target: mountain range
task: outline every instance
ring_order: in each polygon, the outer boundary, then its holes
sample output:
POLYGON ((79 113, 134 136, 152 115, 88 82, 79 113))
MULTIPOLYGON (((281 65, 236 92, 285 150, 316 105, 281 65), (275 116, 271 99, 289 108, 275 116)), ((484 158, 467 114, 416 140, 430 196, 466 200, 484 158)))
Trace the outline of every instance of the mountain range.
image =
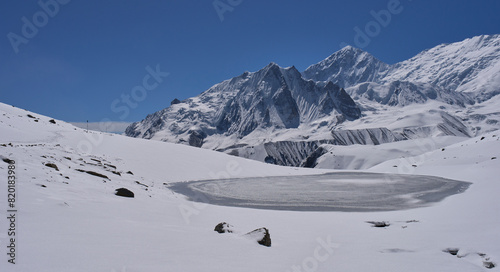
POLYGON ((239 76, 219 83, 197 96, 180 101, 175 99, 169 107, 147 116, 144 120, 130 125, 125 132, 127 136, 178 143, 215 150, 238 156, 281 165, 315 167, 326 156, 334 156, 335 146, 350 145, 376 145, 405 140, 430 138, 439 136, 466 137, 476 136, 499 128, 500 114, 496 107, 500 91, 500 35, 483 35, 452 44, 443 44, 422 52, 409 60, 390 65, 359 49, 348 46, 301 72, 294 67, 282 68, 273 62, 257 72, 245 72, 239 76))

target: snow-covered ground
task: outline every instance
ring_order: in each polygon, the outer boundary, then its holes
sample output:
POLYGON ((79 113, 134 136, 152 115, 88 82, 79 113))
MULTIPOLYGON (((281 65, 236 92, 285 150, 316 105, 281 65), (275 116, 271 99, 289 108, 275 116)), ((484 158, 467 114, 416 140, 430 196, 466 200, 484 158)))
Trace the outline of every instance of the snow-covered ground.
POLYGON ((500 264, 500 237, 497 230, 500 223, 499 177, 500 133, 491 132, 475 138, 436 144, 437 149, 404 156, 395 156, 386 161, 379 161, 364 172, 429 175, 473 183, 468 190, 426 207, 387 212, 309 212, 267 210, 220 206, 189 201, 183 196, 172 192, 168 187, 178 182, 210 179, 324 174, 333 170, 289 168, 265 164, 208 150, 155 141, 150 141, 97 132, 86 132, 69 124, 0 103, 0 175, 6 182, 8 174, 8 159, 15 161, 16 173, 16 265, 8 263, 7 247, 10 243, 8 232, 7 182, 0 186, 0 254, 0 271, 240 271, 490 271, 483 262, 500 264), (264 247, 242 235, 260 227, 269 228, 273 246, 264 247), (218 234, 212 230, 222 221, 232 224, 237 231, 231 234, 218 234), (135 192, 135 199, 115 196, 114 191, 122 186, 135 192), (365 221, 384 221, 391 225, 384 228, 376 228, 365 221), (459 249, 457 257, 444 251, 449 249, 459 249))

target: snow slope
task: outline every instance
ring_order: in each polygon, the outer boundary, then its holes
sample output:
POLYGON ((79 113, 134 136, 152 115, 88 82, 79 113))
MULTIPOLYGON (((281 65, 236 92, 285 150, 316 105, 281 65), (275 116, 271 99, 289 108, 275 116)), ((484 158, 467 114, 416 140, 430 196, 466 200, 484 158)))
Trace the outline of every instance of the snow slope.
MULTIPOLYGON (((453 196, 429 207, 399 211, 366 213, 273 211, 219 206, 188 201, 182 196, 171 192, 164 183, 230 177, 303 175, 325 173, 321 170, 283 167, 265 164, 198 148, 94 132, 88 133, 58 120, 53 125, 48 118, 0 103, 0 156, 16 161, 18 220, 16 265, 7 263, 6 186, 0 187, 0 245, 3 252, 0 261, 0 271, 266 271, 489 271, 482 262, 500 263, 500 239, 498 232, 500 203, 498 196, 500 185, 497 181, 499 170, 498 152, 500 148, 500 139, 494 132, 473 138, 413 157, 379 163, 368 171, 407 174, 429 174, 473 183, 465 193, 453 196), (272 247, 263 247, 241 234, 266 226, 271 233, 272 247), (223 220, 232 224, 237 232, 232 234, 218 234, 212 229, 223 220), (114 196, 114 189, 125 187, 135 192, 135 198, 130 199, 114 196), (391 225, 385 228, 374 228, 365 221, 386 221, 391 225), (76 169, 101 173, 109 178, 104 178, 77 171, 76 169), (459 258, 443 251, 457 247, 459 258), (55 163, 59 170, 49 167, 46 163, 55 163)), ((7 177, 7 164, 0 160, 0 175, 7 177)))

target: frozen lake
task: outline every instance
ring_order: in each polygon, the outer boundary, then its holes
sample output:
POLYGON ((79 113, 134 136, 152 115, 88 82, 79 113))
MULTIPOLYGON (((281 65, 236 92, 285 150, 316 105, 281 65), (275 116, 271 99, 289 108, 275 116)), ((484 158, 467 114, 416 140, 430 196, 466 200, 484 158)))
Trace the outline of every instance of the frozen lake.
POLYGON ((265 209, 303 211, 353 211, 357 212, 401 210, 426 206, 438 202, 451 195, 462 193, 469 187, 470 183, 431 176, 386 174, 350 172, 340 172, 320 175, 299 176, 243 178, 218 180, 195 181, 175 184, 169 187, 175 192, 185 195, 192 201, 201 202, 217 205, 265 209))

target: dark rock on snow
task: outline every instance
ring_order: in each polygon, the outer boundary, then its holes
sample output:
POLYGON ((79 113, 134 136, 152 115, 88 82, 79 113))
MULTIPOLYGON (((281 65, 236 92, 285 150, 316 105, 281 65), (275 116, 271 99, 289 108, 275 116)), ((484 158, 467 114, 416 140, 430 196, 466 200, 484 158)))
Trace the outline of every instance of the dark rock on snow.
POLYGON ((52 163, 46 163, 45 166, 55 169, 56 171, 60 171, 59 170, 56 164, 52 163))
POLYGON ((134 193, 131 191, 125 188, 118 188, 120 189, 116 189, 115 195, 124 197, 133 198, 134 198, 134 193))
POLYGON ((267 247, 271 247, 271 240, 269 230, 266 228, 260 228, 246 234, 245 236, 247 236, 251 238, 256 240, 259 244, 267 247))
POLYGON ((232 233, 233 231, 233 226, 228 224, 229 223, 223 222, 221 223, 220 223, 214 228, 214 232, 215 231, 219 233, 232 233))

